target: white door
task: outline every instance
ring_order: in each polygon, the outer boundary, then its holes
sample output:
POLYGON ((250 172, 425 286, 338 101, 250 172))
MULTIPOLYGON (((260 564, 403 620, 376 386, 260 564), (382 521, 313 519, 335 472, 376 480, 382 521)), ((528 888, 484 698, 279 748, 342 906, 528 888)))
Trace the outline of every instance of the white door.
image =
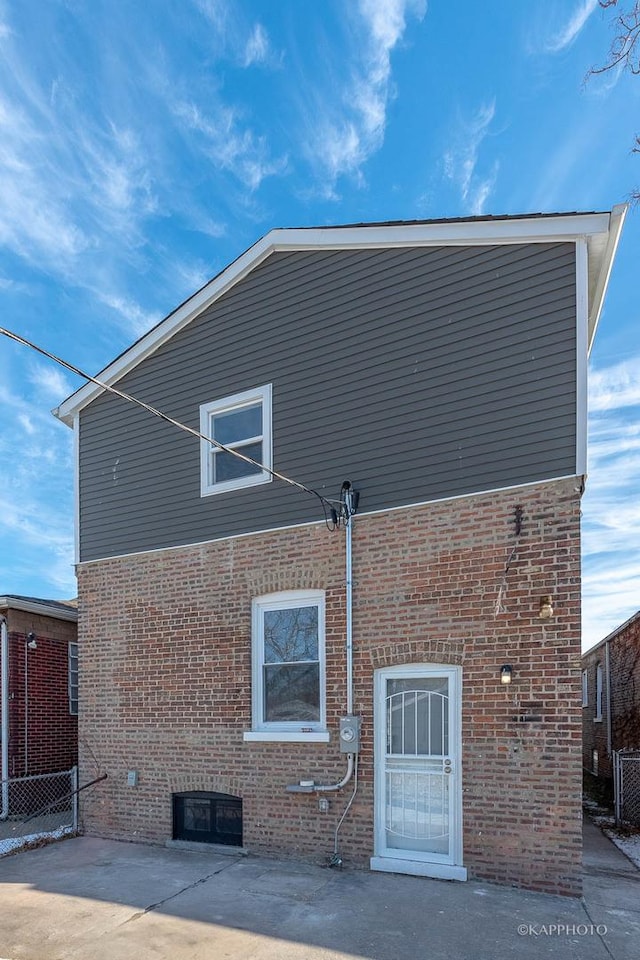
POLYGON ((376 834, 375 855, 371 861, 372 869, 400 872, 451 879, 466 879, 466 871, 462 865, 461 825, 460 752, 460 668, 421 664, 379 670, 376 675, 375 704, 375 734, 376 834))

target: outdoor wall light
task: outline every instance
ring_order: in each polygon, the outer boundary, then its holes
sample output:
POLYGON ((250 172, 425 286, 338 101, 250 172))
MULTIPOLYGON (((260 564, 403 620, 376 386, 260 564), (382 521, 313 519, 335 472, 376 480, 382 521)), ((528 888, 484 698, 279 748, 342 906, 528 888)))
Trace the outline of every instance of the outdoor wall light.
POLYGON ((539 618, 544 619, 552 618, 554 611, 552 603, 552 598, 549 594, 540 598, 539 618))
POLYGON ((512 665, 506 664, 500 667, 500 680, 501 684, 505 685, 509 685, 512 681, 512 665))
POLYGON ((27 646, 31 649, 37 649, 36 634, 31 630, 27 635, 27 646))

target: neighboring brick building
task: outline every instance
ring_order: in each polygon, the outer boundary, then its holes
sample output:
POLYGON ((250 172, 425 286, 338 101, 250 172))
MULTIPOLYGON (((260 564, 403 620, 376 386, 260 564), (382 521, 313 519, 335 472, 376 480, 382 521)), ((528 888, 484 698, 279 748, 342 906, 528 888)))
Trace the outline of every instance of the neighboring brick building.
POLYGON ((21 596, 2 596, 0 600, 0 620, 2 624, 2 644, 0 648, 0 734, 3 746, 2 779, 67 770, 77 763, 77 610, 74 604, 21 596))
POLYGON ((629 750, 640 750, 640 611, 584 654, 582 658, 583 746, 583 766, 591 773, 607 780, 613 778, 612 751, 629 750))
POLYGON ((72 395, 56 413, 78 431, 80 636, 83 651, 81 732, 84 780, 100 765, 109 778, 82 800, 83 825, 90 834, 162 842, 172 837, 246 846, 252 851, 346 862, 379 870, 458 879, 473 876, 573 895, 581 889, 580 572, 579 513, 586 454, 586 366, 624 213, 605 213, 272 231, 105 370, 101 378, 226 446, 195 439, 92 383, 72 395), (315 490, 315 497, 276 478, 274 470, 315 490), (236 460, 231 448, 264 466, 236 460), (335 827, 354 796, 337 838, 335 827))

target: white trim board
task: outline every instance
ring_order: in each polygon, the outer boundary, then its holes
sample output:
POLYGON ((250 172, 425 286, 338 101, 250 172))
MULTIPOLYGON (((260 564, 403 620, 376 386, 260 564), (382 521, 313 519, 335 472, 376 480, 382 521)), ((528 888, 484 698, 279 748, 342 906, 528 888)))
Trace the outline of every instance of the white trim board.
POLYGON ((0 609, 15 610, 39 615, 61 620, 72 622, 77 622, 78 618, 78 613, 77 609, 70 607, 67 609, 51 605, 43 601, 10 596, 4 596, 0 598, 0 609))
MULTIPOLYGON (((274 229, 256 243, 105 368, 100 375, 102 382, 112 385, 167 341, 274 252, 321 249, 358 249, 440 245, 471 245, 573 241, 584 238, 589 246, 590 282, 590 333, 595 331, 626 209, 626 205, 619 205, 609 212, 545 216, 537 215, 487 220, 479 219, 385 225, 381 224, 335 227, 274 229)), ((65 399, 53 413, 70 427, 76 414, 103 392, 102 388, 90 382, 65 399)))
MULTIPOLYGON (((128 552, 78 562, 75 567, 84 567, 92 564, 133 557, 204 546, 210 544, 287 531, 299 528, 315 526, 326 526, 326 520, 323 519, 284 525, 204 540, 128 552)), ((446 497, 383 508, 376 510, 358 512, 355 518, 373 516, 438 504, 499 493, 508 493, 550 483, 573 479, 578 480, 581 475, 571 474, 558 477, 535 480, 527 483, 482 490, 446 497)), ((582 491, 582 486, 576 488, 576 492, 582 491)))

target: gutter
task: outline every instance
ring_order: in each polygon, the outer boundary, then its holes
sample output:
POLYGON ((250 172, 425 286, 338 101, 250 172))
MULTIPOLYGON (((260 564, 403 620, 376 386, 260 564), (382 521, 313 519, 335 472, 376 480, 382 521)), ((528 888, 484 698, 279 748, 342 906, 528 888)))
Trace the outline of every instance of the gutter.
POLYGON ((49 617, 60 620, 72 622, 77 622, 78 618, 78 612, 77 608, 70 605, 66 607, 62 605, 52 604, 43 601, 8 595, 0 596, 0 608, 7 608, 49 617))
POLYGON ((1 740, 1 764, 0 768, 1 790, 1 801, 0 820, 5 820, 9 814, 9 681, 9 647, 7 621, 3 616, 0 620, 0 629, 1 633, 0 650, 1 673, 0 684, 1 714, 0 718, 1 740))

